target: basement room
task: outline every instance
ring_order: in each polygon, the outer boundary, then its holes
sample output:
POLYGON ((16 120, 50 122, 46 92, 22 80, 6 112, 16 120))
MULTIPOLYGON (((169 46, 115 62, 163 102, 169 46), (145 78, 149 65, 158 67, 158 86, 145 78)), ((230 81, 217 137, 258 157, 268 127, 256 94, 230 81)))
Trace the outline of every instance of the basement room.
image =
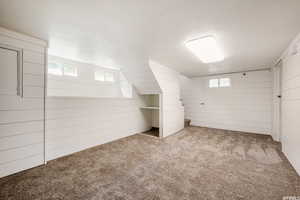
POLYGON ((300 200, 300 0, 295 0, 133 0, 0 0, 0 200, 300 200))

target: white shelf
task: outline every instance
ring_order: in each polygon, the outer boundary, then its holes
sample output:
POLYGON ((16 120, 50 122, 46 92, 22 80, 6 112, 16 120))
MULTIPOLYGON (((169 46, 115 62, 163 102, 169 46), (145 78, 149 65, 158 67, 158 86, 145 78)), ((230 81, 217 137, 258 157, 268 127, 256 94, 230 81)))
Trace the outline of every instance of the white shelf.
POLYGON ((161 108, 157 107, 151 107, 147 106, 149 107, 146 106, 145 107, 141 107, 141 109, 146 109, 159 110, 161 108))

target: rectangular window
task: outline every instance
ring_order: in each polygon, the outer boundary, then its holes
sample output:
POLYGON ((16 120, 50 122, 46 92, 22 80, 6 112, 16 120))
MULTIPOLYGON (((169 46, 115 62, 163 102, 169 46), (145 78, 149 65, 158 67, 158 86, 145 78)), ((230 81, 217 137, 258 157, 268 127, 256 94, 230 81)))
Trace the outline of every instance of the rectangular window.
POLYGON ((64 75, 68 76, 72 76, 77 77, 78 75, 77 68, 72 66, 66 65, 65 64, 63 68, 64 74, 64 75))
POLYGON ((94 79, 97 81, 105 81, 104 74, 104 72, 102 71, 96 71, 94 74, 94 79))
POLYGON ((63 74, 63 70, 62 66, 56 63, 48 63, 48 73, 54 75, 62 76, 63 74))
POLYGON ((231 85, 230 78, 223 78, 219 79, 219 87, 230 87, 231 85))
POLYGON ((114 74, 110 72, 105 72, 105 81, 110 82, 114 82, 115 81, 114 76, 114 74))
POLYGON ((63 75, 68 76, 74 76, 74 77, 78 76, 77 68, 72 66, 61 64, 55 63, 53 62, 49 62, 48 65, 48 74, 56 75, 61 76, 63 75))
POLYGON ((219 86, 219 79, 210 79, 209 82, 209 88, 218 88, 219 86))
POLYGON ((231 82, 230 78, 222 78, 218 79, 210 79, 209 82, 209 88, 214 88, 225 87, 229 87, 231 86, 231 82))

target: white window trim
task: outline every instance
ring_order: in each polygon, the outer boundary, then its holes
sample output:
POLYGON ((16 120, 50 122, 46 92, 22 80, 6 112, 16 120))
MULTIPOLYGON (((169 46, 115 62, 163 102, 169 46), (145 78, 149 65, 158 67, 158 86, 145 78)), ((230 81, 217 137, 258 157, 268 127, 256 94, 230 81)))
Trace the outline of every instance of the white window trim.
POLYGON ((219 87, 223 87, 221 88, 227 87, 231 87, 231 79, 229 78, 220 78, 219 81, 219 87), (229 84, 221 84, 222 82, 222 80, 227 80, 228 82, 227 83, 229 84))
POLYGON ((104 78, 106 82, 111 82, 111 83, 115 82, 115 76, 113 72, 105 72, 104 74, 104 78), (108 74, 110 76, 108 79, 108 74))
POLYGON ((63 75, 66 76, 74 77, 78 77, 78 68, 73 66, 68 66, 71 67, 72 67, 75 73, 74 74, 68 73, 66 74, 65 70, 65 66, 61 67, 63 68, 63 75))
POLYGON ((209 79, 209 88, 218 88, 219 86, 219 79, 213 78, 215 79, 209 79), (211 82, 216 81, 217 81, 217 84, 215 85, 216 84, 211 82))
POLYGON ((94 80, 97 81, 110 83, 114 83, 116 81, 115 78, 116 80, 115 74, 116 73, 104 70, 98 70, 94 72, 94 80), (97 79, 96 74, 98 73, 102 73, 103 77, 103 79, 101 78, 97 79), (109 79, 108 76, 111 76, 109 79))
POLYGON ((211 88, 224 88, 231 87, 231 78, 230 78, 224 77, 226 78, 215 78, 209 79, 208 83, 208 87, 211 88), (221 84, 221 80, 223 79, 228 79, 228 83, 230 84, 226 85, 221 84), (211 84, 211 81, 216 81, 216 79, 218 83, 216 84, 218 85, 215 85, 211 84))
POLYGON ((48 65, 48 72, 46 72, 50 75, 57 76, 63 76, 63 71, 62 67, 60 67, 60 65, 58 63, 54 62, 49 62, 48 65), (51 70, 50 69, 52 68, 49 67, 50 65, 51 64, 59 66, 59 68, 57 69, 60 69, 56 71, 60 71, 60 73, 54 73, 50 72, 51 70))
POLYGON ((75 73, 73 74, 69 73, 71 74, 66 73, 65 70, 65 66, 63 65, 67 65, 69 66, 71 65, 68 65, 68 64, 56 62, 50 62, 50 63, 58 65, 60 69, 61 73, 57 73, 57 74, 49 72, 49 63, 48 66, 48 75, 57 76, 63 76, 74 77, 78 77, 78 68, 75 66, 71 66, 73 68, 75 73))

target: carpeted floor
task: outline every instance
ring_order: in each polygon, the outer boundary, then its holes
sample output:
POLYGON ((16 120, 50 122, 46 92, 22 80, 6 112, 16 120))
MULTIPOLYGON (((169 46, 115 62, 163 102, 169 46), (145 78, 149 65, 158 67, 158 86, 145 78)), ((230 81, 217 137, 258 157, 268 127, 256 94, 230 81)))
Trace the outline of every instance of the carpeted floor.
POLYGON ((105 200, 220 200, 282 200, 282 196, 300 196, 300 182, 299 177, 281 152, 278 143, 273 142, 270 137, 222 130, 193 127, 189 127, 177 134, 163 139, 138 134, 132 136, 49 162, 46 166, 39 167, 4 178, 0 179, 0 199, 30 199, 105 200))

